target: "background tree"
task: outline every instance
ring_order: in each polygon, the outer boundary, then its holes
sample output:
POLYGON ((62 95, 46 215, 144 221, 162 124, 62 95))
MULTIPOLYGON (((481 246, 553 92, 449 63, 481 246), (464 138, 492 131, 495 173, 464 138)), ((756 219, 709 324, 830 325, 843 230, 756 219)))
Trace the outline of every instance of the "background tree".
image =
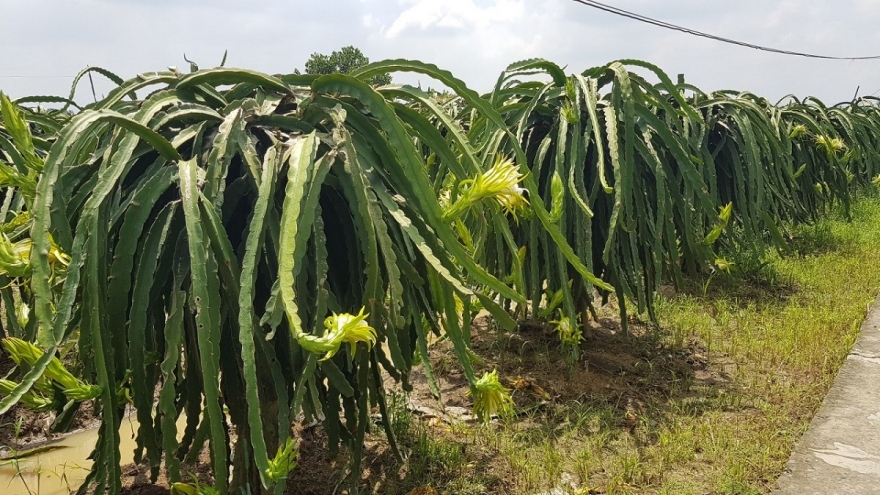
MULTIPOLYGON (((349 73, 353 70, 369 63, 370 61, 359 49, 353 46, 347 46, 342 48, 338 51, 334 51, 329 55, 318 53, 313 53, 305 64, 305 72, 308 74, 322 74, 341 73, 345 74, 349 73)), ((390 74, 382 74, 372 78, 369 82, 374 85, 384 85, 392 83, 390 74)))

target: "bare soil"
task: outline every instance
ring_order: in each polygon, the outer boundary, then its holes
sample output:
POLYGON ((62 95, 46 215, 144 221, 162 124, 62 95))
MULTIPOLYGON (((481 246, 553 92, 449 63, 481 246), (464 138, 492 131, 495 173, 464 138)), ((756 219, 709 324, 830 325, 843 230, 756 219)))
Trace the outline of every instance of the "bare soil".
MULTIPOLYGON (((504 333, 495 330, 490 320, 480 317, 472 327, 472 350, 482 361, 476 365, 477 374, 497 369, 505 384, 511 390, 521 421, 536 429, 550 427, 539 422, 554 410, 574 401, 613 404, 619 411, 621 430, 632 430, 640 411, 646 403, 677 395, 693 393, 694 387, 725 387, 736 368, 713 355, 712 363, 694 342, 679 349, 661 345, 650 328, 636 320, 630 322, 628 336, 621 333, 619 319, 607 317, 589 323, 577 363, 570 367, 560 349, 558 338, 549 326, 539 323, 525 323, 516 332, 504 333)), ((481 476, 486 493, 508 493, 512 487, 507 473, 511 468, 484 442, 462 440, 451 424, 473 421, 467 381, 457 362, 450 342, 442 341, 432 346, 430 356, 441 393, 439 402, 432 394, 421 367, 413 371, 407 405, 427 436, 460 446, 469 466, 479 465, 486 474, 481 476)), ((291 473, 284 493, 288 495, 332 495, 348 493, 348 457, 345 451, 334 459, 330 455, 326 436, 320 426, 296 429, 300 444, 299 466, 291 473)), ((394 457, 380 426, 376 426, 367 438, 359 486, 366 493, 432 494, 438 491, 422 484, 424 472, 415 473, 410 460, 401 465, 394 457)), ((22 429, 15 446, 32 446, 58 437, 48 431, 49 417, 17 408, 0 419, 0 443, 12 443, 10 422, 21 418, 22 429)), ((169 494, 167 481, 162 474, 156 484, 149 483, 149 467, 130 464, 124 467, 124 493, 134 495, 169 494)), ((204 481, 211 480, 208 460, 205 452, 198 465, 187 467, 204 481)), ((78 427, 94 426, 98 421, 89 408, 84 408, 78 427)), ((430 476, 436 483, 457 475, 439 467, 430 476)), ((388 390, 400 389, 389 379, 388 390)))
MULTIPOLYGON (((513 333, 497 333, 488 319, 479 319, 473 324, 471 347, 482 362, 476 365, 477 374, 497 369, 505 385, 512 390, 521 429, 544 429, 557 427, 545 421, 572 402, 611 404, 618 410, 620 430, 632 432, 642 410, 672 397, 693 397, 696 403, 710 389, 715 393, 731 384, 737 366, 730 360, 713 353, 711 361, 707 352, 694 342, 682 347, 662 345, 651 328, 634 319, 629 323, 629 335, 622 334, 619 319, 608 317, 590 322, 581 346, 580 358, 574 366, 569 367, 550 326, 538 323, 526 323, 513 333)), ((460 447, 468 465, 463 468, 479 471, 484 493, 509 493, 513 488, 508 463, 481 439, 465 438, 455 424, 473 422, 467 380, 459 367, 450 342, 444 340, 431 348, 430 356, 441 393, 441 400, 434 398, 421 368, 415 369, 410 379, 414 389, 408 394, 408 406, 430 438, 460 447)), ((285 494, 324 495, 348 493, 344 478, 347 458, 330 459, 326 447, 326 439, 318 427, 303 438, 299 467, 291 475, 285 494)), ((432 488, 419 484, 425 477, 412 476, 412 458, 401 466, 392 455, 383 435, 373 434, 368 442, 360 485, 364 492, 409 494, 432 488)), ((445 471, 441 465, 430 474, 431 482, 440 484, 462 473, 445 471)), ((471 429, 468 434, 479 435, 479 429, 471 429)), ((388 390, 395 388, 393 382, 389 382, 388 390)))

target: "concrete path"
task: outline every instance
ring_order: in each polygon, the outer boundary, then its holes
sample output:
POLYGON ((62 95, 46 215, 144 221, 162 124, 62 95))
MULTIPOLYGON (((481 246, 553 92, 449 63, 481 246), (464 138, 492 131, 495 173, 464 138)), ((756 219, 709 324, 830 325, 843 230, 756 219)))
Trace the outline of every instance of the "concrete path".
POLYGON ((784 473, 778 481, 778 489, 773 495, 861 495, 880 494, 880 299, 869 313, 861 329, 861 334, 835 380, 819 411, 793 453, 784 473))

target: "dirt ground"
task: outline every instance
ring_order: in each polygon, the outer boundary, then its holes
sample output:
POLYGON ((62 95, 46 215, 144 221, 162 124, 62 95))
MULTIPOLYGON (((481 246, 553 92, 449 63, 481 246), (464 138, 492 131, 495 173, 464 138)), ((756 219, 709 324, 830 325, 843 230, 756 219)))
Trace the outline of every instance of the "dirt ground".
MULTIPOLYGON (((639 411, 649 399, 689 392, 694 386, 723 386, 729 379, 731 365, 722 361, 709 362, 702 350, 694 344, 683 348, 671 348, 660 345, 651 328, 631 320, 629 336, 621 333, 619 320, 608 317, 590 322, 581 346, 579 361, 569 367, 550 326, 525 323, 516 332, 498 333, 487 318, 479 318, 472 327, 472 350, 482 360, 475 365, 478 374, 497 369, 505 386, 511 389, 520 423, 539 422, 543 413, 572 401, 612 403, 620 410, 620 429, 632 429, 639 411)), ((458 365, 450 342, 442 341, 432 346, 430 356, 441 393, 439 401, 432 395, 422 368, 415 369, 411 377, 413 389, 406 397, 406 407, 425 434, 434 439, 445 439, 454 444, 458 433, 449 425, 473 423, 467 380, 458 365)), ((298 430, 300 455, 298 467, 291 473, 284 493, 288 495, 331 495, 348 493, 347 457, 344 452, 334 459, 330 457, 326 434, 317 426, 298 430)), ((412 485, 419 482, 408 463, 398 464, 380 427, 376 426, 367 438, 360 485, 364 492, 378 493, 425 494, 437 493, 432 487, 412 485)), ((30 448, 58 437, 48 431, 49 417, 16 408, 0 419, 0 424, 8 425, 21 417, 21 430, 14 440, 9 426, 0 427, 0 444, 14 445, 16 449, 30 448)), ((504 473, 510 468, 480 441, 460 444, 467 461, 481 465, 491 474, 488 493, 506 493, 510 483, 504 473)), ((162 475, 156 484, 150 484, 148 467, 131 465, 123 467, 125 494, 152 495, 169 493, 167 481, 162 475)), ((76 428, 94 426, 97 422, 90 405, 86 405, 77 420, 76 428)), ((204 481, 210 481, 207 452, 197 465, 187 467, 204 481)), ((387 390, 400 389, 389 379, 387 390)))
MULTIPOLYGON (((700 394, 699 388, 723 388, 730 382, 736 366, 717 355, 710 362, 705 351, 693 342, 682 348, 673 348, 660 344, 651 328, 635 320, 630 321, 628 336, 621 333, 619 319, 608 317, 591 322, 581 346, 579 362, 569 368, 559 348, 558 338, 547 325, 525 323, 517 332, 497 334, 486 319, 476 321, 472 330, 472 349, 483 361, 476 365, 477 374, 497 369, 505 385, 512 390, 520 429, 555 427, 540 422, 571 402, 614 404, 619 413, 621 431, 632 431, 644 405, 673 395, 700 394)), ((482 477, 492 483, 485 487, 487 493, 509 493, 511 483, 506 462, 482 441, 462 440, 457 424, 473 422, 467 380, 457 365, 451 342, 439 342, 431 348, 431 359, 441 393, 441 401, 434 399, 422 369, 415 369, 410 379, 414 389, 408 394, 408 408, 430 438, 444 440, 465 450, 468 464, 493 475, 482 477)), ((302 439, 300 465, 291 475, 285 494, 324 495, 346 493, 344 457, 334 460, 329 459, 324 435, 317 427, 302 439)), ((414 490, 428 490, 426 486, 413 486, 410 461, 401 465, 395 460, 383 436, 375 434, 368 441, 360 485, 366 493, 422 493, 414 490)), ((467 433, 479 435, 479 428, 467 433)))

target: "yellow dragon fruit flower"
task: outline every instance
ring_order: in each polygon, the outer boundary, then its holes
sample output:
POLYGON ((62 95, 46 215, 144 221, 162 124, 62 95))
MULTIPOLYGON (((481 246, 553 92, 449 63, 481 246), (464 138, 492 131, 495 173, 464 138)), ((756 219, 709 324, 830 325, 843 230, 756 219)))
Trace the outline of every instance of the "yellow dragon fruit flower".
POLYGON ((514 403, 510 395, 510 390, 506 388, 499 382, 498 378, 497 369, 490 372, 486 372, 475 384, 474 407, 474 412, 478 419, 484 422, 488 422, 492 415, 510 416, 513 412, 514 403))
MULTIPOLYGON (((48 411, 54 408, 55 404, 53 400, 47 398, 41 394, 34 388, 33 388, 20 397, 20 403, 30 409, 40 412, 48 411)), ((0 379, 0 394, 5 396, 10 394, 18 384, 12 380, 0 379)))
POLYGON ((836 151, 843 151, 847 149, 845 142, 840 138, 832 138, 829 143, 831 148, 836 151))
POLYGON ((561 175, 555 171, 551 179, 551 205, 550 218, 551 222, 555 223, 559 221, 563 213, 565 194, 565 187, 561 175))
POLYGON ((343 342, 348 342, 351 349, 351 356, 355 355, 358 342, 366 342, 368 350, 374 345, 378 337, 375 329, 364 320, 370 315, 365 313, 363 306, 357 316, 347 313, 337 314, 335 313, 324 320, 324 325, 327 331, 322 337, 305 334, 299 337, 298 341, 302 347, 309 351, 317 354, 324 353, 325 355, 321 360, 327 360, 336 354, 343 342))
POLYGON ((829 159, 838 153, 846 151, 847 147, 844 141, 840 138, 832 138, 819 135, 815 137, 815 143, 820 149, 824 149, 829 159))
POLYGON ((211 486, 199 483, 195 478, 193 483, 176 482, 171 484, 171 495, 221 495, 218 490, 211 486))
POLYGON ((285 444, 279 446, 275 457, 268 460, 268 466, 264 474, 273 484, 285 478, 297 465, 296 457, 298 452, 296 449, 298 443, 292 438, 288 438, 285 444))
POLYGON ((556 321, 552 321, 551 323, 555 324, 558 335, 563 346, 578 346, 583 339, 583 335, 577 322, 577 319, 572 317, 566 317, 556 321))
POLYGON ((376 342, 377 338, 377 333, 375 329, 368 324, 365 320, 369 315, 364 313, 364 308, 362 307, 358 315, 353 315, 345 313, 339 315, 335 314, 325 319, 324 324, 331 335, 336 335, 340 342, 345 342, 349 343, 352 356, 354 356, 358 342, 362 342, 366 343, 368 351, 376 342))
POLYGON ((793 125, 789 134, 789 138, 793 139, 797 139, 804 136, 808 134, 808 129, 805 125, 801 124, 793 125))
POLYGON ((564 353, 564 357, 570 369, 579 361, 580 349, 580 344, 583 339, 583 334, 580 326, 577 317, 563 317, 556 321, 550 322, 556 325, 556 331, 560 340, 561 348, 564 353))
POLYGON ((473 179, 469 179, 461 182, 460 187, 468 186, 453 204, 445 209, 443 216, 447 221, 457 218, 471 206, 481 200, 489 198, 494 199, 506 212, 514 215, 529 203, 524 194, 526 190, 518 185, 525 176, 520 173, 517 165, 510 159, 499 156, 492 167, 487 171, 473 179))
MULTIPOLYGON (((0 233, 0 274, 4 274, 12 277, 25 277, 29 276, 31 272, 30 265, 30 259, 33 242, 29 237, 13 243, 4 233, 0 233)), ((50 246, 48 258, 50 263, 54 266, 60 265, 66 268, 70 264, 71 260, 70 256, 63 252, 50 236, 50 246)))
MULTIPOLYGON (((60 388, 68 399, 79 401, 84 401, 98 397, 101 393, 101 387, 86 383, 78 379, 66 369, 58 358, 53 355, 44 372, 44 377, 53 382, 60 388)), ((16 364, 20 366, 22 362, 31 367, 43 356, 44 352, 32 343, 13 337, 9 337, 2 340, 2 345, 16 364)))
POLYGON ((722 271, 730 274, 730 270, 734 263, 722 258, 717 258, 715 261, 715 265, 719 271, 722 271))
POLYGON ((24 240, 13 244, 5 234, 0 234, 0 274, 7 275, 11 277, 25 277, 30 274, 30 264, 29 260, 30 248, 29 238, 27 245, 23 245, 24 240))
POLYGON ((507 212, 515 215, 517 210, 522 208, 529 203, 524 194, 525 190, 519 185, 524 176, 519 171, 518 167, 509 159, 498 157, 492 168, 480 176, 475 182, 472 188, 479 198, 494 198, 507 212))

